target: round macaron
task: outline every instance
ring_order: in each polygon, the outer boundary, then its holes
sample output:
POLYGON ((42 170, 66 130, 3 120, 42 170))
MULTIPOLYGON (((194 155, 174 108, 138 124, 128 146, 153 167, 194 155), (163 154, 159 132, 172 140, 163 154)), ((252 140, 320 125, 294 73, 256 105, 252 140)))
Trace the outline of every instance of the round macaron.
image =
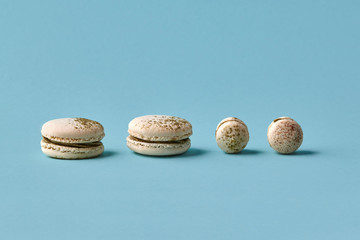
POLYGON ((103 126, 99 123, 95 121, 83 118, 64 118, 60 119, 56 119, 46 122, 42 127, 41 133, 43 138, 41 141, 41 148, 44 154, 54 158, 65 159, 79 159, 92 158, 100 155, 104 152, 104 147, 101 141, 105 135, 103 126))
POLYGON ((215 135, 217 144, 224 152, 229 153, 237 153, 243 150, 246 146, 249 140, 249 134, 248 129, 245 123, 239 119, 234 117, 229 117, 222 120, 218 125, 216 129, 215 135))
POLYGON ((182 118, 172 116, 160 115, 146 115, 134 119, 129 123, 128 130, 130 136, 127 137, 127 146, 135 152, 146 155, 159 156, 177 155, 186 152, 190 147, 190 140, 189 138, 192 134, 192 125, 186 120, 182 118))
POLYGON ((293 119, 289 117, 281 117, 276 119, 269 125, 267 135, 268 141, 270 145, 273 149, 279 153, 284 154, 290 154, 296 151, 301 145, 303 141, 303 132, 301 126, 293 119))

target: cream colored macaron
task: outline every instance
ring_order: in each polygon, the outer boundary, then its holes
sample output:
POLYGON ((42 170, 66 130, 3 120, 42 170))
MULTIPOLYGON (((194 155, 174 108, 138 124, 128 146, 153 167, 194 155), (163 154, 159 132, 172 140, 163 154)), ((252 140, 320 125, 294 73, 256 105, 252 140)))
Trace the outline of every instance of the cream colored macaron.
POLYGON ((228 117, 221 121, 218 125, 215 134, 217 144, 224 152, 229 153, 237 153, 243 150, 246 146, 249 140, 249 134, 248 129, 245 123, 239 119, 234 117, 228 117))
POLYGON ((44 154, 54 158, 65 159, 82 159, 95 157, 101 155, 104 150, 104 145, 100 142, 105 135, 103 126, 98 122, 83 118, 63 118, 61 119, 56 119, 46 122, 42 127, 41 133, 43 138, 41 141, 41 148, 44 154))
POLYGON ((271 147, 276 151, 283 154, 289 154, 294 152, 301 146, 303 139, 303 132, 301 127, 294 119, 287 117, 281 117, 276 119, 269 125, 267 135, 268 141, 271 147))
POLYGON ((186 120, 182 118, 172 116, 160 115, 147 115, 145 116, 137 117, 130 122, 128 126, 128 131, 130 135, 127 138, 127 146, 132 150, 140 154, 156 156, 165 156, 182 154, 190 148, 190 140, 189 138, 192 134, 192 125, 186 120))

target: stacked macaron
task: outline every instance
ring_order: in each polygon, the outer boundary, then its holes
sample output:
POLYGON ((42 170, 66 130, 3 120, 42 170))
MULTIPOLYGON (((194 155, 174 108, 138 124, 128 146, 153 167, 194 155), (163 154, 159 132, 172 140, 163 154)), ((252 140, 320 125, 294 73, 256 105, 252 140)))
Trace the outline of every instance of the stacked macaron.
POLYGON ((192 125, 186 120, 182 118, 172 116, 160 115, 148 115, 135 118, 129 124, 128 129, 129 135, 127 138, 127 146, 133 151, 143 155, 162 156, 177 155, 186 152, 190 147, 191 143, 189 138, 192 134, 192 125))
POLYGON ((65 159, 80 159, 96 157, 102 154, 104 150, 104 145, 100 142, 105 135, 103 126, 98 122, 83 118, 63 118, 61 119, 57 119, 46 122, 43 126, 41 132, 43 138, 41 141, 41 148, 44 154, 54 158, 65 159))

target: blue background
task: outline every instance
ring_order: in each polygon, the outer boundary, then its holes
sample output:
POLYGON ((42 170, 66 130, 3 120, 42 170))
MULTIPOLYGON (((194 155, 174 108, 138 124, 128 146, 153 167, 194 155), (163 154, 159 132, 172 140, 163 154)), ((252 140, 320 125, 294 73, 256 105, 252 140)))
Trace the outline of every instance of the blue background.
POLYGON ((0 0, 0 104, 1 108, 0 213, 0 239, 297 239, 360 239, 359 93, 360 61, 360 5, 358 1, 79 1, 28 1, 0 0), (127 125, 132 118, 147 114, 165 114, 183 117, 193 123, 192 149, 182 156, 161 158, 147 157, 135 154, 126 147, 127 125), (106 136, 103 141, 107 151, 100 158, 75 161, 57 160, 46 157, 40 150, 41 127, 46 121, 62 117, 85 117, 101 122, 105 128, 106 136), (285 115, 296 119, 303 127, 304 143, 295 155, 278 155, 267 145, 266 130, 273 119, 285 115), (214 136, 216 126, 224 117, 237 116, 249 126, 250 141, 242 154, 226 155, 217 147, 214 136))

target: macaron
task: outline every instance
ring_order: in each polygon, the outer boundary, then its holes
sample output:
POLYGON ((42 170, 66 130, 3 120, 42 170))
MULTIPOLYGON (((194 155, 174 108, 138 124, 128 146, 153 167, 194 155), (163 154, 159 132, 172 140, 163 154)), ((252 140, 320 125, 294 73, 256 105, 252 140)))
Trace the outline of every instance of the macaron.
POLYGON ((182 154, 190 148, 191 144, 189 137, 192 135, 192 125, 185 119, 177 117, 164 115, 148 115, 144 116, 138 117, 129 122, 128 128, 129 135, 127 138, 127 144, 128 148, 137 153, 145 155, 158 156, 166 156, 182 154))
POLYGON ((215 135, 217 144, 224 152, 229 153, 237 153, 242 151, 246 146, 249 140, 249 134, 247 126, 244 122, 237 118, 233 117, 229 117, 222 120, 218 125, 216 129, 215 135))
POLYGON ((102 154, 104 150, 104 147, 101 141, 105 135, 103 126, 98 122, 83 118, 63 118, 59 119, 55 119, 47 122, 42 126, 41 132, 42 136, 41 145, 42 152, 50 157, 61 159, 83 159, 96 157, 102 154))
POLYGON ((296 151, 301 145, 303 141, 303 132, 301 126, 293 119, 289 117, 281 117, 276 119, 269 125, 267 135, 268 141, 271 147, 276 151, 283 154, 290 154, 296 151))

